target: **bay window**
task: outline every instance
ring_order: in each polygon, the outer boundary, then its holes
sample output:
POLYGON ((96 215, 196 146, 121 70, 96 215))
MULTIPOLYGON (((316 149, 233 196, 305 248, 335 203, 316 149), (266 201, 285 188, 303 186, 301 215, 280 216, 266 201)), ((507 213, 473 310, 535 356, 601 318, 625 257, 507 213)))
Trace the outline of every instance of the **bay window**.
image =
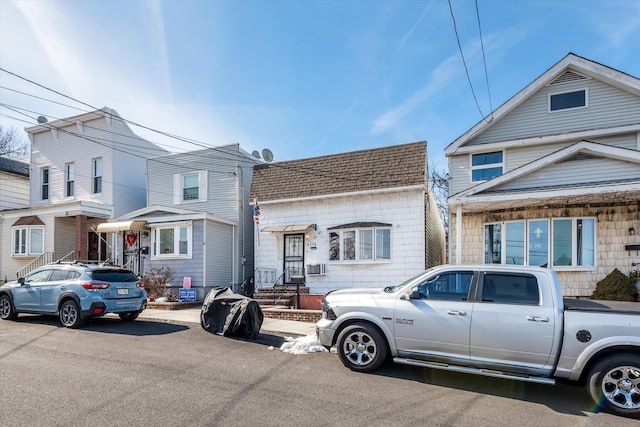
POLYGON ((547 266, 559 269, 581 269, 595 267, 595 249, 596 235, 594 218, 560 218, 556 219, 537 219, 525 221, 515 221, 489 224, 485 224, 484 235, 484 257, 485 263, 547 266))
POLYGON ((12 256, 38 256, 44 254, 44 227, 36 226, 28 226, 24 227, 14 227, 12 237, 13 237, 12 252, 12 256))
POLYGON ((192 228, 190 223, 169 223, 152 227, 152 236, 153 258, 163 258, 168 257, 173 258, 177 257, 182 258, 191 258, 192 252, 192 228))
POLYGON ((350 229, 337 229, 337 227, 329 231, 329 260, 334 261, 372 261, 389 260, 391 257, 390 251, 391 245, 391 229, 388 227, 366 227, 350 229))

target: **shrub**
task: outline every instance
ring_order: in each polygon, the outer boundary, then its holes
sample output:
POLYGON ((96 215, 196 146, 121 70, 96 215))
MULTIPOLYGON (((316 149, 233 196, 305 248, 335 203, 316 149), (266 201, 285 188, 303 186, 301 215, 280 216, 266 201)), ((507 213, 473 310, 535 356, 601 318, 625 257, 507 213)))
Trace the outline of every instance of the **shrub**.
POLYGON ((142 278, 150 301, 153 301, 163 296, 166 291, 166 286, 173 273, 171 269, 165 265, 163 265, 150 268, 150 269, 142 278))
POLYGON ((608 275, 605 278, 598 282, 596 288, 590 299, 625 301, 636 301, 637 291, 635 284, 635 280, 621 272, 616 268, 608 275))

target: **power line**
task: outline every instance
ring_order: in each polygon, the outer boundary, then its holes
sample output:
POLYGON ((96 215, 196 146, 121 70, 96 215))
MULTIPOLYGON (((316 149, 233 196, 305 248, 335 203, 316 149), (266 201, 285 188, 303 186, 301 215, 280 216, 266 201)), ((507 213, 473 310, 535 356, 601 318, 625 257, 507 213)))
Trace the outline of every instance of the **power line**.
MULTIPOLYGON (((0 70, 27 82, 88 107, 121 121, 146 129, 165 136, 198 146, 202 148, 209 149, 228 155, 232 154, 222 150, 218 147, 211 146, 196 140, 179 136, 143 125, 112 113, 106 109, 99 108, 53 89, 27 78, 0 67, 0 70)), ((292 165, 286 165, 272 162, 271 166, 294 170, 309 175, 314 175, 318 177, 349 181, 358 180, 361 182, 368 182, 370 178, 369 174, 343 176, 336 174, 335 170, 312 168, 308 167, 304 168, 292 165)), ((240 160, 248 159, 240 153, 233 153, 232 156, 240 160)), ((167 163, 175 166, 177 163, 167 163)), ((71 133, 82 138, 83 136, 71 133)), ((160 161, 156 157, 154 161, 160 161)), ((51 102, 56 101, 47 100, 51 102)))
POLYGON ((478 28, 482 51, 485 75, 489 101, 490 105, 490 114, 493 115, 493 111, 491 95, 487 67, 486 59, 481 27, 479 11, 478 0, 475 0, 476 12, 477 20, 478 24, 478 28))
POLYGON ((466 62, 463 52, 458 32, 455 18, 454 13, 452 7, 451 0, 448 0, 448 3, 453 23, 454 30, 458 46, 461 56, 468 82, 476 105, 481 117, 485 117, 481 109, 473 87, 466 62))

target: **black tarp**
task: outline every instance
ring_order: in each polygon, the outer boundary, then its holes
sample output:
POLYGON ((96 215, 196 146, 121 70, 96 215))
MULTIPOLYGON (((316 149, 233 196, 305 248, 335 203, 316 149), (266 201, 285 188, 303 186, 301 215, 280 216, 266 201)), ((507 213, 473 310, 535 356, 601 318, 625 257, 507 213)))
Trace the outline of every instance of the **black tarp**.
POLYGON ((258 336, 264 317, 261 309, 258 303, 251 298, 238 294, 233 293, 229 287, 224 288, 214 288, 207 295, 204 301, 201 311, 201 326, 209 332, 230 337, 234 337, 245 338, 253 340, 258 336))

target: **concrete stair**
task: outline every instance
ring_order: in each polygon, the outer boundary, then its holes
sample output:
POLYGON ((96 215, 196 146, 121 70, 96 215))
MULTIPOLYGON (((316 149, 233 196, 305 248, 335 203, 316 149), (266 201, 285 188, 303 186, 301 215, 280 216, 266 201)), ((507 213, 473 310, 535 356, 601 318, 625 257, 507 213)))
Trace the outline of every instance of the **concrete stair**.
POLYGON ((309 294, 309 288, 303 285, 275 285, 270 288, 261 288, 257 289, 252 298, 257 301, 262 308, 285 308, 287 309, 295 307, 297 286, 299 286, 299 290, 300 294, 309 294))

